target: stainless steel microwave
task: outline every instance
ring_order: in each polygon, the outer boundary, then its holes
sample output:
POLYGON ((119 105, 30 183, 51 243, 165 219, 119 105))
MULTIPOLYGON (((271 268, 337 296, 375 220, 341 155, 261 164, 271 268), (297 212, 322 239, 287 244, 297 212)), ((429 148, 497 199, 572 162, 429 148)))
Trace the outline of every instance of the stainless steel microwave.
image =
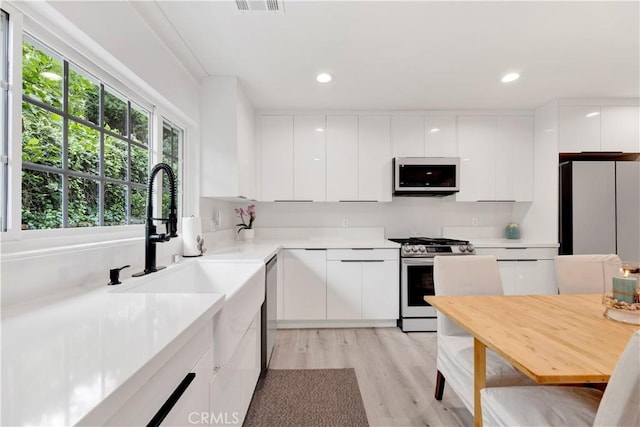
POLYGON ((394 166, 394 195, 401 196, 445 196, 459 191, 459 158, 455 157, 405 157, 401 158, 394 158, 393 162, 394 166))

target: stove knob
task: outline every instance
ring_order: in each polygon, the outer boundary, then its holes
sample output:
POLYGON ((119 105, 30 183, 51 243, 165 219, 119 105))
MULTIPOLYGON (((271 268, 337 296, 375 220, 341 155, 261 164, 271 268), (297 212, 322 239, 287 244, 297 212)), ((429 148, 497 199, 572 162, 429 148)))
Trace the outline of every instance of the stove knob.
POLYGON ((425 247, 423 245, 419 245, 418 247, 418 251, 422 253, 426 252, 425 251, 425 247))
POLYGON ((410 252, 410 247, 408 245, 404 245, 402 248, 402 250, 405 254, 406 253, 410 252))
POLYGON ((412 246, 411 249, 412 252, 416 253, 418 250, 416 246, 412 246))
POLYGON ((462 253, 466 252, 468 248, 466 245, 460 245, 458 248, 460 251, 462 253))
POLYGON ((470 252, 473 252, 474 251, 474 247, 470 242, 467 246, 467 250, 470 252))

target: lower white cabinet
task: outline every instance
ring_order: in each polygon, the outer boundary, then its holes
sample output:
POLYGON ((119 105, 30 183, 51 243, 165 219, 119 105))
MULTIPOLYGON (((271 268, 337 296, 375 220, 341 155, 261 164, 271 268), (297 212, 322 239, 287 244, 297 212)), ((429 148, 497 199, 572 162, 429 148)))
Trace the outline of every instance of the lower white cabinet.
POLYGON ((346 261, 327 261, 327 319, 343 320, 362 319, 362 267, 361 262, 355 261, 346 261))
POLYGON ((499 260, 499 267, 505 295, 556 294, 557 290, 555 282, 554 260, 534 259, 528 260, 499 260))
POLYGON ((387 259, 381 262, 367 263, 362 263, 362 319, 399 319, 399 261, 387 259))
POLYGON ((326 319, 326 249, 286 249, 284 253, 283 320, 311 320, 326 319))

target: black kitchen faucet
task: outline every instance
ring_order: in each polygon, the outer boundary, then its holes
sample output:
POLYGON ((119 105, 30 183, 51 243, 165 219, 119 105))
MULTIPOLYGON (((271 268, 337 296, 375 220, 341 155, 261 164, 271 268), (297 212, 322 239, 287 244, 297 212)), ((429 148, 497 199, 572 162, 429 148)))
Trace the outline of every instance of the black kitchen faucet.
POLYGON ((171 167, 165 163, 158 163, 151 169, 147 191, 147 207, 145 231, 145 267, 143 271, 132 275, 136 277, 152 273, 164 268, 156 266, 156 243, 162 243, 168 241, 173 237, 177 237, 177 216, 175 175, 171 167), (155 177, 162 169, 167 175, 169 180, 170 194, 170 201, 168 218, 153 218, 153 214, 152 197, 155 177), (157 233, 156 227, 152 221, 159 220, 166 221, 166 233, 157 233))

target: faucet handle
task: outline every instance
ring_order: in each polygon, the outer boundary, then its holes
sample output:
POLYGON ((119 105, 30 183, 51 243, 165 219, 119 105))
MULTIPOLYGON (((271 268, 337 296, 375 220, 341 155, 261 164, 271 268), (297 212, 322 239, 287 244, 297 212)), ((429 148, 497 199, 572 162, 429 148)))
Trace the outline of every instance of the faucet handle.
POLYGON ((114 285, 121 284, 120 280, 119 279, 119 274, 121 270, 125 268, 130 267, 130 265, 125 265, 125 266, 118 268, 110 269, 110 281, 107 285, 114 285))

